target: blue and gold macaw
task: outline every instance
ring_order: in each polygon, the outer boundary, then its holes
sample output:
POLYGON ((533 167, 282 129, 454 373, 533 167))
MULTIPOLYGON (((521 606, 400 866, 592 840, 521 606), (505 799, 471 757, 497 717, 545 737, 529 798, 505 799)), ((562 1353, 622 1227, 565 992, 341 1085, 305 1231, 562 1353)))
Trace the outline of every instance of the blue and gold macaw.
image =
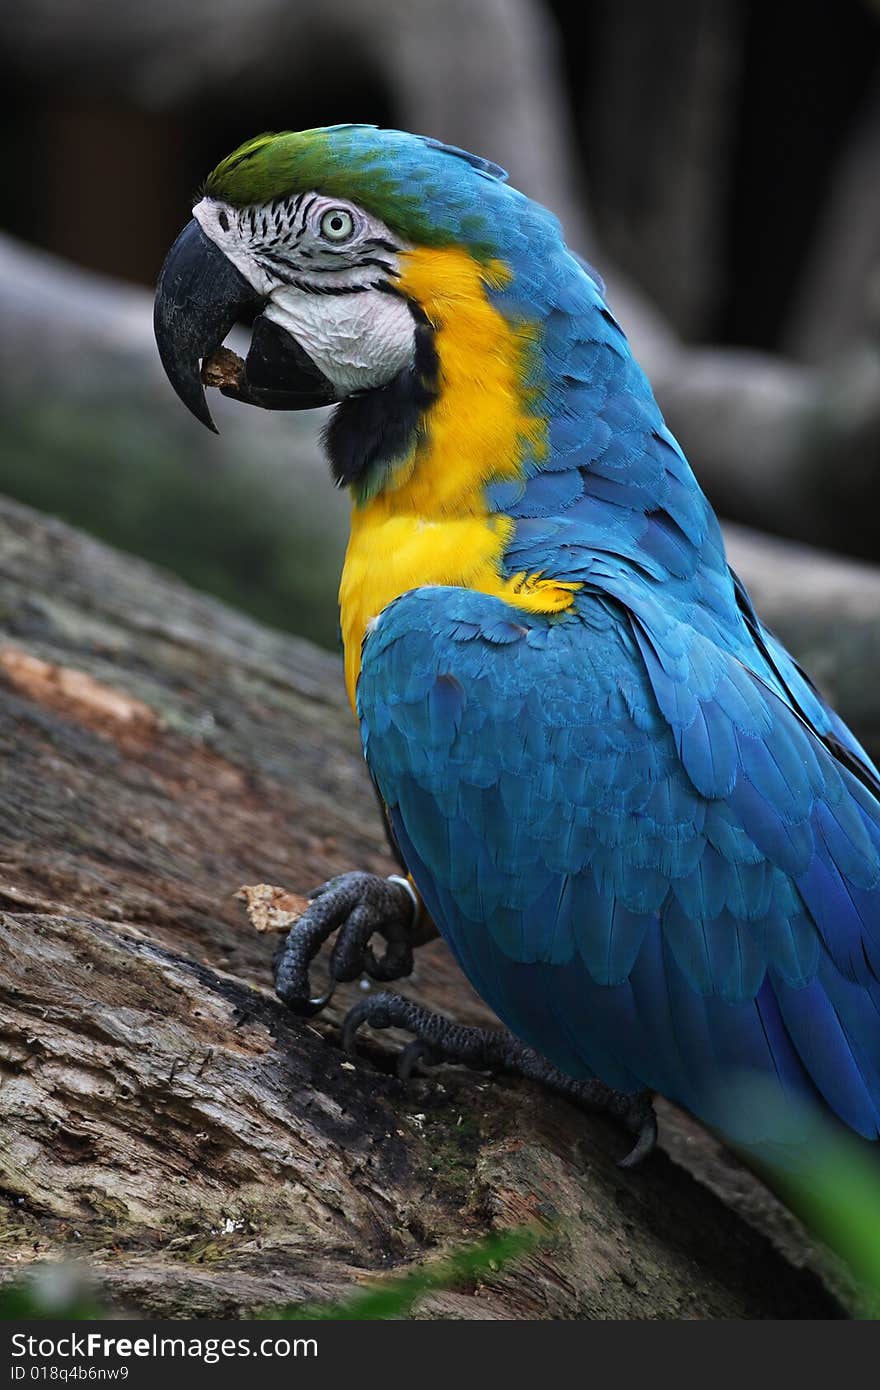
POLYGON ((880 1126, 880 779, 860 744, 761 620, 726 560, 720 528, 607 303, 601 278, 566 246, 556 217, 509 186, 498 166, 430 139, 360 125, 256 137, 218 165, 165 264, 157 296, 156 335, 169 379, 196 416, 211 425, 200 372, 244 310, 257 310, 249 354, 224 389, 238 400, 279 410, 337 403, 324 435, 333 476, 352 493, 351 535, 339 591, 346 677, 368 764, 405 872, 389 880, 348 874, 321 889, 278 961, 277 989, 292 1006, 308 1012, 308 960, 335 929, 334 976, 392 978, 411 968, 412 947, 438 927, 469 979, 514 1035, 463 1029, 385 992, 358 1004, 348 1026, 403 1024, 416 1033, 415 1055, 513 1065, 620 1115, 638 1135, 637 1157, 653 1140, 650 1094, 663 1093, 746 1149, 797 1148, 802 1108, 817 1109, 870 1141, 880 1126), (378 960, 367 943, 375 932, 388 942, 378 960))

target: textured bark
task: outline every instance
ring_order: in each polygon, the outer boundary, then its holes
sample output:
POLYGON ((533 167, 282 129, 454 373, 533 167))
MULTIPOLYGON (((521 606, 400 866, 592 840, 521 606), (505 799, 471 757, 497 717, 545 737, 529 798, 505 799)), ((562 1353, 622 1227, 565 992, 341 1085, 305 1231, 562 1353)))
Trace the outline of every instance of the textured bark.
MULTIPOLYGON (((337 1022, 359 987, 341 988, 326 1014, 306 1024, 290 1016, 271 994, 270 942, 248 930, 233 894, 241 883, 267 880, 301 890, 347 867, 390 868, 335 659, 303 643, 259 627, 147 567, 15 504, 0 505, 0 904, 0 1214, 4 1279, 40 1259, 85 1258, 113 1302, 151 1314, 232 1316, 279 1301, 336 1296, 375 1272, 404 1269, 440 1250, 513 1223, 562 1224, 546 1247, 483 1283, 424 1300, 421 1315, 472 1318, 834 1316, 838 1305, 817 1271, 829 1268, 780 1206, 700 1129, 665 1106, 661 1119, 664 1148, 633 1174, 615 1168, 627 1136, 529 1085, 451 1069, 402 1085, 393 1074, 392 1039, 367 1039, 354 1063, 339 1052, 337 1022)), ((421 949, 409 991, 466 1021, 487 1018, 440 942, 421 949)))

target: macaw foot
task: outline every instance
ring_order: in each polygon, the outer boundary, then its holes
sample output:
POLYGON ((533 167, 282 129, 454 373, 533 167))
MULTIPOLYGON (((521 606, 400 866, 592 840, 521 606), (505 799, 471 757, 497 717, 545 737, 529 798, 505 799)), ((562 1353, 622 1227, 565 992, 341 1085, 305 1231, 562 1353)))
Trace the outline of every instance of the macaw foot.
POLYGON ((395 875, 388 879, 366 872, 350 872, 326 882, 309 896, 311 905, 291 930, 275 956, 274 965, 276 994, 298 1015, 309 1018, 327 1005, 336 983, 350 981, 364 974, 384 983, 410 974, 413 967, 413 948, 437 934, 429 920, 423 921, 419 901, 407 881, 395 875), (328 992, 319 997, 312 997, 309 980, 310 965, 331 934, 337 933, 329 964, 332 983, 328 992), (375 934, 386 941, 386 950, 377 958, 369 942, 375 934))
POLYGON ((361 1001, 349 1011, 343 1023, 342 1040, 346 1051, 353 1052, 358 1030, 365 1025, 375 1029, 395 1027, 415 1034, 415 1039, 401 1051, 397 1073, 406 1081, 417 1063, 435 1065, 444 1062, 463 1064, 472 1068, 504 1071, 542 1082, 588 1110, 608 1112, 637 1138, 632 1150, 618 1163, 623 1168, 633 1167, 650 1154, 656 1142, 657 1125, 650 1092, 627 1094, 613 1090, 597 1079, 579 1080, 564 1074, 506 1030, 482 1029, 460 1025, 401 996, 383 991, 361 1001))

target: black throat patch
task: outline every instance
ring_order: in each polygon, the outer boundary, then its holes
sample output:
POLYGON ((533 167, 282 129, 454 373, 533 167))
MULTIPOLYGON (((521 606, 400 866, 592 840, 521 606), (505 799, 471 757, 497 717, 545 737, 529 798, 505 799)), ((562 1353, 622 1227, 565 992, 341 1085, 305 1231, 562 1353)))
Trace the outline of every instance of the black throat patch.
POLYGON ((433 329, 420 307, 409 301, 414 321, 414 358, 412 366, 404 369, 385 386, 350 395, 336 408, 324 432, 324 442, 334 479, 338 486, 351 487, 356 497, 362 501, 378 492, 396 464, 406 457, 414 445, 424 414, 439 394, 439 360, 435 345, 433 329))

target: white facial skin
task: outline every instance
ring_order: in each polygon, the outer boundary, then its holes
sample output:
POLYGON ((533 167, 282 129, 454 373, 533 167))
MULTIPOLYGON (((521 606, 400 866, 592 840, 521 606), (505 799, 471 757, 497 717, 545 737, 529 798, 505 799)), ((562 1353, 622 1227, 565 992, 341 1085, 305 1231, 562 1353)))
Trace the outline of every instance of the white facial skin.
POLYGON ((260 207, 236 208, 215 199, 203 198, 192 211, 199 225, 259 294, 269 296, 264 315, 292 335, 342 396, 386 384, 414 360, 414 321, 404 298, 388 291, 399 275, 398 253, 407 248, 385 224, 350 202, 313 193, 291 196, 260 207))

